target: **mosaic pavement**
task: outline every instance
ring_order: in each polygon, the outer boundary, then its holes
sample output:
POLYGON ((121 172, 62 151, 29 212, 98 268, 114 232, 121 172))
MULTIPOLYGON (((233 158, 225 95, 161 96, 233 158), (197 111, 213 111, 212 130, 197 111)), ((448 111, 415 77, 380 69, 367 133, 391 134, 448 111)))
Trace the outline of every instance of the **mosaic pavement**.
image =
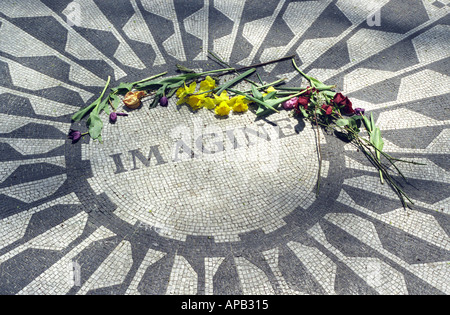
MULTIPOLYGON (((99 0, 0 0, 0 294, 256 294, 283 295, 298 294, 450 294, 450 97, 450 0, 326 0, 314 1, 194 0, 117 0, 113 3, 99 0), (317 137, 310 125, 283 112, 259 120, 250 112, 220 120, 205 110, 194 114, 186 107, 171 105, 150 110, 145 105, 110 125, 105 118, 104 144, 84 139, 74 145, 67 138, 69 129, 86 130, 85 122, 71 124, 70 115, 96 98, 110 75, 114 86, 123 81, 131 82, 165 71, 173 75, 176 63, 204 71, 219 67, 208 55, 210 49, 234 66, 247 66, 295 54, 303 71, 333 85, 351 98, 355 106, 372 112, 385 137, 385 151, 398 157, 423 162, 426 166, 400 165, 407 178, 404 188, 416 205, 405 210, 388 185, 381 185, 374 169, 357 149, 322 131, 320 138, 324 160, 319 198, 315 196, 314 186, 318 177, 317 137)), ((258 69, 266 83, 285 77, 290 86, 306 86, 288 61, 258 69)))

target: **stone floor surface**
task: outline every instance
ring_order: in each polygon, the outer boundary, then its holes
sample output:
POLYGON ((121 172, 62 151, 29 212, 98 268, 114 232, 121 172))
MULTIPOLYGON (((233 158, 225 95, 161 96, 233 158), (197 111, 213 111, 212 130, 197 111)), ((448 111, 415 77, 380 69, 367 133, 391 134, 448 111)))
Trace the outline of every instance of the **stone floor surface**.
MULTIPOLYGON (((93 294, 116 295, 373 295, 448 295, 450 291, 450 0, 331 0, 309 1, 271 0, 115 0, 0 0, 0 295, 78 295, 93 294), (137 110, 118 109, 129 114, 111 125, 103 112, 103 144, 86 137, 73 144, 67 137, 70 129, 86 132, 86 119, 73 123, 70 116, 96 99, 110 76, 111 87, 165 72, 175 76, 177 63, 201 71, 223 68, 207 52, 212 51, 233 67, 245 67, 293 55, 302 71, 332 85, 373 116, 385 139, 384 151, 396 157, 425 164, 398 164, 407 180, 396 177, 415 205, 405 209, 389 185, 381 184, 376 170, 356 147, 322 130, 319 137, 311 124, 284 111, 259 119, 251 111, 222 119, 205 109, 195 112, 171 99, 168 107, 149 108, 149 99, 137 110), (319 138, 323 157, 319 197, 315 191, 319 167, 317 144, 319 138)), ((285 77, 287 86, 307 86, 289 60, 258 67, 258 73, 265 84, 285 77)))

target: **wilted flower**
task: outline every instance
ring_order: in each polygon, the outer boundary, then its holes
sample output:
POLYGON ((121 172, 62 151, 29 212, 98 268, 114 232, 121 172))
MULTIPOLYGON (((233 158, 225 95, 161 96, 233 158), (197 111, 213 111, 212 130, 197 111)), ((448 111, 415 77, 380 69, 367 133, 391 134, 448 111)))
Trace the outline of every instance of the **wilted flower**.
POLYGON ((292 98, 287 101, 283 103, 283 108, 287 110, 290 110, 294 108, 298 103, 298 97, 294 97, 292 98))
POLYGON ((316 88, 312 88, 309 86, 303 91, 305 91, 303 95, 302 93, 303 97, 308 97, 312 95, 313 93, 317 92, 317 89, 316 88))
POLYGON ((141 104, 141 99, 146 95, 145 92, 141 91, 139 91, 133 92, 131 91, 126 94, 124 99, 123 101, 128 108, 134 109, 138 108, 141 104))
POLYGON ((333 103, 340 108, 342 108, 344 113, 347 114, 351 114, 355 113, 354 109, 352 107, 352 102, 345 96, 340 93, 336 93, 336 94, 333 100, 333 103))
POLYGON ((358 115, 364 115, 365 111, 365 109, 363 108, 355 108, 355 114, 358 115))
POLYGON ((83 134, 79 131, 75 131, 77 130, 70 129, 68 136, 68 138, 72 140, 72 143, 74 143, 81 139, 82 135, 83 134))
POLYGON ((160 105, 164 107, 168 106, 168 98, 166 96, 162 96, 164 97, 161 97, 160 102, 159 100, 160 105))
POLYGON ((326 115, 331 115, 333 110, 333 106, 325 104, 323 104, 322 107, 323 110, 324 108, 326 115))
POLYGON ((299 97, 298 98, 298 104, 299 106, 303 106, 305 110, 308 108, 308 103, 309 105, 310 98, 306 96, 301 96, 299 97))

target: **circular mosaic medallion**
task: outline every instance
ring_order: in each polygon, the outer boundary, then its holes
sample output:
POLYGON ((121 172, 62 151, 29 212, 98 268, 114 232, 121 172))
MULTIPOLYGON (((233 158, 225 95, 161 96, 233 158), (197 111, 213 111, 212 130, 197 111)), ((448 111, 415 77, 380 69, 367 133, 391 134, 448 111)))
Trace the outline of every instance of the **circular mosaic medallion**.
POLYGON ((99 193, 104 192, 118 208, 115 213, 120 218, 133 224, 137 221, 154 228, 164 235, 176 239, 184 240, 187 235, 208 236, 219 242, 239 240, 239 234, 261 229, 265 232, 271 232, 284 225, 283 218, 299 206, 305 209, 314 201, 318 171, 318 154, 316 146, 316 130, 301 123, 286 111, 274 115, 267 119, 256 121, 253 113, 235 114, 225 119, 218 119, 213 113, 206 110, 193 113, 188 107, 172 104, 167 108, 149 109, 146 101, 139 110, 130 112, 128 117, 112 125, 105 121, 104 143, 91 142, 83 147, 82 157, 91 162, 93 177, 88 180, 92 188, 99 193))

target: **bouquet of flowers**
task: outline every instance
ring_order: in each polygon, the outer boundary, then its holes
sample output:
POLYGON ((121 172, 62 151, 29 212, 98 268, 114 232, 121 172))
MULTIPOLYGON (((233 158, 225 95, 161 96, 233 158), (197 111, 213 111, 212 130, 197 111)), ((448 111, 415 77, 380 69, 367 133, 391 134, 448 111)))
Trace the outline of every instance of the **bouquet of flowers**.
MULTIPOLYGON (((143 97, 153 97, 150 107, 162 106, 166 107, 170 98, 176 96, 178 105, 188 105, 194 112, 203 109, 209 110, 219 117, 227 116, 232 112, 242 113, 248 111, 250 106, 254 107, 254 112, 258 117, 277 112, 282 108, 293 112, 298 118, 309 120, 317 129, 322 128, 333 131, 335 135, 348 142, 353 142, 378 170, 381 183, 387 182, 398 195, 404 208, 408 206, 407 201, 414 204, 402 189, 392 173, 391 166, 398 176, 405 178, 395 162, 421 164, 395 158, 383 151, 384 143, 380 128, 375 125, 373 115, 367 116, 363 108, 354 108, 349 98, 335 91, 335 85, 327 85, 301 71, 295 62, 294 56, 287 57, 248 67, 236 69, 223 62, 218 56, 210 52, 213 58, 228 67, 199 73, 180 65, 176 65, 181 75, 162 79, 166 72, 132 83, 121 83, 106 95, 110 81, 110 77, 103 91, 98 99, 72 116, 72 121, 79 121, 88 114, 87 124, 89 132, 83 133, 71 129, 68 137, 75 142, 88 133, 92 139, 102 141, 101 134, 103 123, 99 115, 104 110, 109 116, 111 123, 115 123, 118 116, 127 116, 127 113, 116 113, 120 101, 131 110, 141 107, 143 97), (310 84, 306 87, 292 87, 278 86, 284 83, 284 79, 265 84, 257 72, 257 68, 271 63, 283 61, 290 58, 294 67, 310 84), (235 89, 235 85, 244 80, 251 84, 251 88, 243 91, 235 89), (217 84, 219 77, 226 74, 235 74, 235 77, 221 84, 217 84), (252 81, 249 77, 255 73, 259 82, 252 81), (368 137, 361 136, 363 126, 368 137)), ((319 169, 316 192, 318 193, 320 185, 322 158, 319 135, 318 137, 319 169)))

